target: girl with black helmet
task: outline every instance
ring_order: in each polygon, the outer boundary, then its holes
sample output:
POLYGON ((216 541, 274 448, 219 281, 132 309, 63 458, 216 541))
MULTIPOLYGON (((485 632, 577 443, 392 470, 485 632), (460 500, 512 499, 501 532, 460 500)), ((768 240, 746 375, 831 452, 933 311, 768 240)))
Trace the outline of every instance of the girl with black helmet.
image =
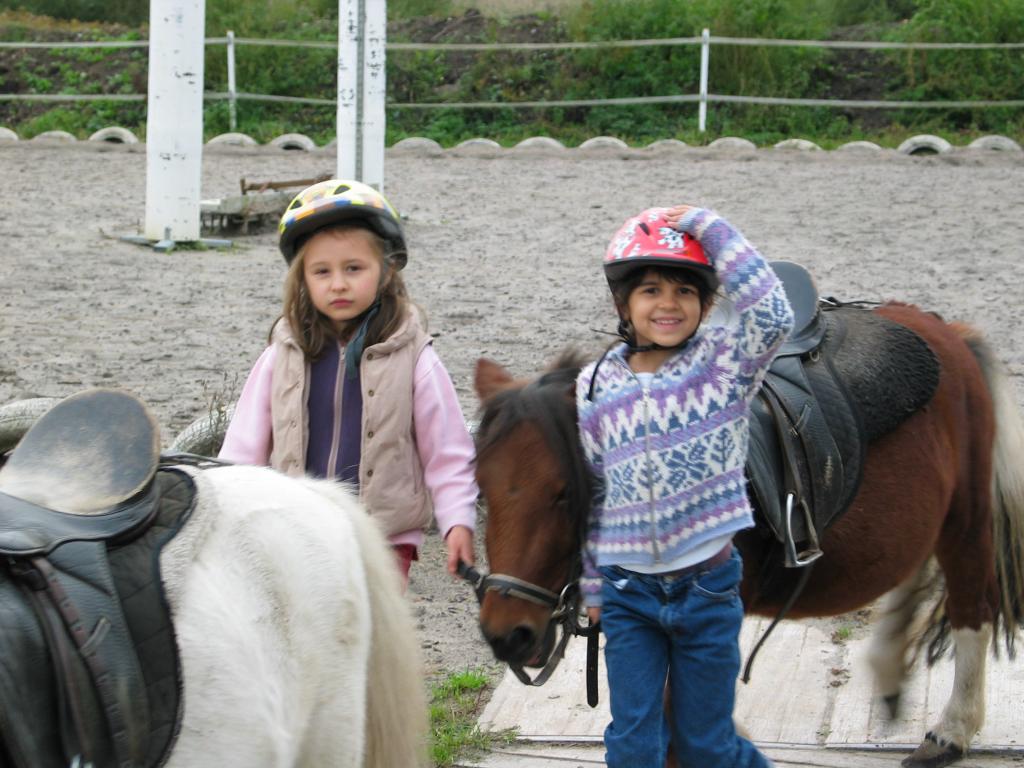
POLYGON ((751 742, 737 735, 732 717, 739 662, 738 637, 744 611, 738 593, 743 565, 731 542, 735 532, 754 525, 744 483, 749 407, 775 353, 792 329, 793 316, 780 281, 756 249, 725 220, 705 208, 651 208, 626 221, 609 244, 603 266, 619 317, 620 342, 581 372, 576 385, 581 442, 600 489, 592 507, 581 585, 591 621, 602 621, 612 717, 604 735, 609 768, 664 765, 670 739, 680 765, 706 768, 738 768, 770 764, 751 742), (735 306, 738 322, 716 323, 710 313, 718 290, 735 306), (662 690, 667 686, 671 698, 670 718, 662 712, 662 690))
POLYGON ((368 510, 391 539, 404 579, 423 542, 425 529, 434 517, 448 547, 448 570, 454 574, 458 561, 472 562, 477 489, 472 470, 473 449, 452 382, 408 298, 400 272, 408 261, 405 239, 397 213, 379 191, 355 181, 329 180, 311 186, 295 197, 281 218, 279 246, 289 267, 285 280, 283 312, 271 331, 270 344, 257 361, 244 385, 219 456, 238 463, 269 465, 287 474, 333 478, 354 485, 368 510))

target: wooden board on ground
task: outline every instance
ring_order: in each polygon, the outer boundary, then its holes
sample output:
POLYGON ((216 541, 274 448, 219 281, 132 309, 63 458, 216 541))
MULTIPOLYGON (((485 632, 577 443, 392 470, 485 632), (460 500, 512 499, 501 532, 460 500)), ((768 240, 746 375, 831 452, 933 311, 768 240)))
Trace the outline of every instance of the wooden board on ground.
MULTIPOLYGON (((894 764, 914 747, 942 710, 952 685, 953 663, 947 658, 929 669, 919 664, 903 695, 903 710, 897 720, 890 720, 873 694, 871 673, 866 663, 868 628, 851 626, 835 633, 835 621, 782 622, 757 656, 749 685, 738 683, 736 714, 754 740, 767 751, 786 750, 785 759, 773 757, 779 765, 814 765, 859 768, 894 764), (814 756, 803 762, 805 750, 812 750, 814 756), (829 762, 814 762, 829 754, 829 762)), ((525 687, 508 671, 480 718, 480 729, 493 732, 516 729, 519 742, 513 749, 523 749, 530 743, 592 744, 598 757, 603 730, 609 719, 607 686, 601 671, 598 708, 588 708, 585 695, 585 641, 571 641, 564 661, 543 687, 525 687)), ((999 660, 988 657, 986 726, 972 744, 974 750, 964 766, 997 764, 974 761, 991 756, 1005 766, 1008 760, 1024 762, 1024 665, 1007 660, 1004 654, 999 660)), ((748 617, 740 635, 744 658, 769 621, 748 617)), ((494 762, 479 765, 495 768, 511 763, 494 762)))
MULTIPOLYGON (((604 765, 602 745, 559 745, 530 743, 513 745, 496 750, 488 754, 461 760, 453 768, 587 768, 604 765)), ((905 752, 879 748, 856 750, 843 748, 811 747, 796 745, 763 745, 764 752, 778 768, 895 768, 904 756, 905 752)), ((955 768, 1011 768, 1024 765, 1024 754, 1018 751, 1002 752, 974 751, 957 764, 955 768)))

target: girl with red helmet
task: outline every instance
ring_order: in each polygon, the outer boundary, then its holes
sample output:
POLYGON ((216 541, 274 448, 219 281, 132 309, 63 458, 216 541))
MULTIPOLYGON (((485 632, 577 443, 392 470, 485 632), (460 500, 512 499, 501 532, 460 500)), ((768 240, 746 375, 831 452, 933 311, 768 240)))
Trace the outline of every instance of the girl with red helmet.
POLYGON ((287 474, 333 478, 350 484, 392 541, 404 579, 423 542, 425 529, 434 517, 448 547, 448 570, 454 574, 458 561, 472 562, 477 489, 472 466, 474 452, 452 382, 408 298, 401 272, 407 261, 407 250, 399 216, 379 191, 355 181, 331 180, 310 186, 295 197, 281 218, 279 246, 289 267, 285 280, 283 312, 272 328, 269 345, 257 361, 244 385, 219 456, 232 462, 269 465, 287 474))
POLYGON ((605 651, 612 719, 605 732, 606 760, 610 768, 662 766, 671 740, 679 764, 704 768, 734 768, 769 765, 765 757, 735 730, 732 717, 740 659, 737 641, 744 611, 738 593, 743 564, 731 541, 736 532, 754 525, 744 479, 750 404, 774 355, 792 329, 793 316, 780 281, 758 251, 725 220, 707 209, 678 206, 646 210, 626 221, 609 243, 603 266, 619 317, 620 342, 582 371, 576 383, 579 426, 584 451, 600 489, 592 507, 581 584, 591 621, 600 621, 606 637, 605 651), (710 316, 718 291, 735 306, 738 322, 714 323, 710 316), (668 687, 672 716, 663 714, 662 693, 668 687))

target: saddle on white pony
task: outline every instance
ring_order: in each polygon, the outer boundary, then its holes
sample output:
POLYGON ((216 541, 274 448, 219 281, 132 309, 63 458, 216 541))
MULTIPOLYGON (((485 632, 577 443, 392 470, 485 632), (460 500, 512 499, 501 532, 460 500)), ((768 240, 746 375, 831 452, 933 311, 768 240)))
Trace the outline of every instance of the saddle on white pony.
POLYGON ((138 766, 308 765, 381 766, 420 764, 423 753, 425 718, 415 639, 389 549, 354 497, 332 482, 289 479, 267 468, 223 466, 203 469, 160 457, 156 425, 140 400, 113 390, 94 390, 63 400, 30 429, 0 470, 0 617, 4 631, 0 636, 0 765, 44 767, 51 765, 138 766))

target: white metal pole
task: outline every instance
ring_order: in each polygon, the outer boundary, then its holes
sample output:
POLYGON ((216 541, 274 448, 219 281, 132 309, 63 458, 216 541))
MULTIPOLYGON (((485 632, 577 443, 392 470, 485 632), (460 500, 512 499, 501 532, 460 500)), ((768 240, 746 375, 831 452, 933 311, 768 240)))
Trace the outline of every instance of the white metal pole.
POLYGON ((227 70, 229 102, 229 129, 233 132, 237 130, 237 100, 234 32, 228 29, 227 34, 227 70))
POLYGON ((710 36, 709 29, 704 28, 702 32, 701 55, 700 82, 700 98, 699 103, 698 126, 699 132, 706 132, 707 95, 708 93, 708 74, 709 62, 710 36))
POLYGON ((386 73, 385 59, 386 43, 386 0, 365 0, 365 20, 362 50, 362 86, 363 98, 361 151, 362 155, 362 181, 382 191, 384 184, 384 169, 386 73))
POLYGON ((361 116, 361 92, 359 85, 358 53, 361 42, 362 18, 360 12, 361 0, 339 0, 339 40, 337 66, 337 174, 338 178, 357 179, 361 176, 361 154, 359 150, 358 128, 361 116))
POLYGON ((151 240, 195 241, 200 237, 200 185, 202 150, 205 0, 151 0, 147 119, 146 124, 147 164, 144 236, 151 240))

